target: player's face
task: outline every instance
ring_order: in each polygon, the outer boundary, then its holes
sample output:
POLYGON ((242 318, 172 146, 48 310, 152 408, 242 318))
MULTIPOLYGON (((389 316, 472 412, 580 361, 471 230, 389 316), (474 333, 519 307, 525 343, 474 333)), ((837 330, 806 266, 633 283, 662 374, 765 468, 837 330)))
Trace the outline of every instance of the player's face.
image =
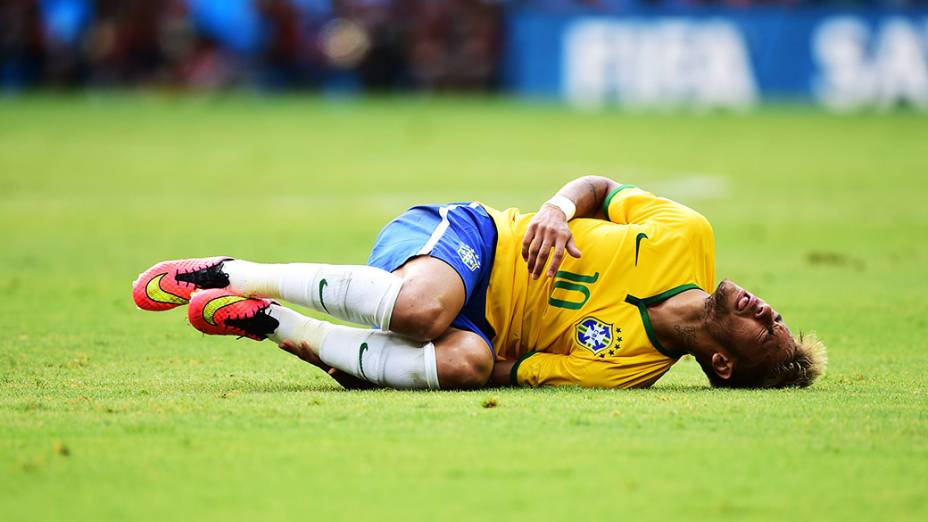
POLYGON ((726 279, 722 281, 710 299, 710 319, 717 327, 718 334, 725 345, 735 347, 739 356, 746 359, 741 361, 751 366, 771 367, 790 355, 795 348, 792 334, 779 314, 762 299, 726 279))

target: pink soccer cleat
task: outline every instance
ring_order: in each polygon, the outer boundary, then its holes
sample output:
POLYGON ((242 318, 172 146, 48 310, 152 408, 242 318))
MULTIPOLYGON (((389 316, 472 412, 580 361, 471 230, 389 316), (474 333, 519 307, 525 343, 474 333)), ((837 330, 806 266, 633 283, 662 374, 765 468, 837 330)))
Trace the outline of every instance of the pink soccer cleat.
POLYGON ((228 275, 221 271, 223 262, 233 258, 218 256, 220 257, 196 258, 166 261, 160 262, 141 274, 133 283, 133 299, 140 309, 152 311, 164 311, 188 303, 192 292, 199 289, 223 288, 229 285, 228 275))
POLYGON ((259 340, 263 340, 277 329, 279 322, 268 313, 273 302, 267 299, 240 296, 228 290, 222 289, 211 289, 194 292, 188 307, 188 318, 192 326, 204 333, 212 335, 231 335, 259 340))

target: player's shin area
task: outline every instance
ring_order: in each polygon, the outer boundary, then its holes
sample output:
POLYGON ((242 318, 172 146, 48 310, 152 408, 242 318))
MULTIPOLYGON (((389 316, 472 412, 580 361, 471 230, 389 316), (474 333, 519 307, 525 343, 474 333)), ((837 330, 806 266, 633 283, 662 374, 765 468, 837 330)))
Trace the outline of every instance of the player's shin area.
POLYGON ((485 386, 493 367, 492 354, 481 338, 471 332, 450 327, 434 341, 422 342, 389 332, 336 325, 304 316, 283 306, 271 305, 270 315, 279 320, 280 325, 268 338, 295 355, 321 367, 331 367, 350 376, 381 386, 403 389, 469 389, 485 386), (293 345, 311 351, 319 361, 293 352, 293 345))

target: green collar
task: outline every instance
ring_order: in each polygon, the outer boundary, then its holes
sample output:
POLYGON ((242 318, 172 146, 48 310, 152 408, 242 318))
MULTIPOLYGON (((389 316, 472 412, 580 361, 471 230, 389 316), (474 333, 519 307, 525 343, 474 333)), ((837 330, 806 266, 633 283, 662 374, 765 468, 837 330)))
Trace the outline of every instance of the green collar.
POLYGON ((668 357, 676 359, 680 358, 683 354, 676 354, 667 350, 660 344, 654 331, 651 322, 647 309, 648 306, 654 305, 662 302, 685 291, 693 289, 701 289, 698 285, 690 283, 678 286, 653 296, 645 298, 639 298, 628 294, 624 300, 628 303, 638 307, 647 336, 651 343, 659 352, 668 357))

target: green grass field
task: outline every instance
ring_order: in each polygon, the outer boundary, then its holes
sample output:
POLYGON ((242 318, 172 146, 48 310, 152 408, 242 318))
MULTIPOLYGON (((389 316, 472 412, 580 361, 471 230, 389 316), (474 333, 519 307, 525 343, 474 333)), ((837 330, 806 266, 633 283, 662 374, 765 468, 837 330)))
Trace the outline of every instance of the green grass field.
POLYGON ((0 519, 19 520, 523 520, 925 520, 928 516, 928 204, 928 118, 914 114, 829 116, 807 108, 779 107, 748 115, 581 114, 553 107, 475 100, 334 102, 288 99, 140 97, 10 98, 0 102, 0 519), (828 376, 806 391, 711 391, 693 359, 682 361, 652 389, 629 391, 561 389, 421 393, 342 391, 321 372, 266 343, 203 336, 185 324, 184 312, 142 313, 131 304, 130 285, 137 273, 159 259, 222 254, 258 260, 362 263, 380 226, 411 204, 478 199, 494 206, 533 209, 571 177, 599 173, 670 196, 702 211, 716 227, 718 275, 731 277, 775 305, 794 330, 815 330, 831 347, 828 376))

